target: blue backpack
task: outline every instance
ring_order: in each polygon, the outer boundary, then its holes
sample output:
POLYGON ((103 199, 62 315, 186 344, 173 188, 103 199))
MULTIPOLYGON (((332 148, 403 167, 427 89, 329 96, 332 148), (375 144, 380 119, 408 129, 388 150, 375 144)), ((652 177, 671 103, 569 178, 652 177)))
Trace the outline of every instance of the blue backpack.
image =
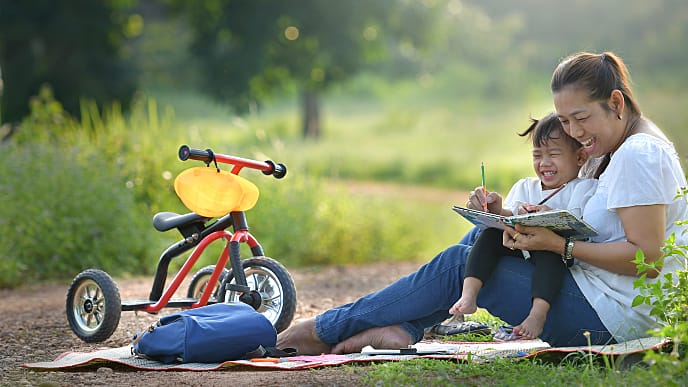
POLYGON ((168 363, 183 362, 216 363, 244 358, 250 353, 262 347, 274 347, 276 343, 276 330, 267 318, 246 304, 238 302, 220 303, 182 311, 163 317, 145 331, 137 333, 132 340, 132 353, 144 357, 168 363))

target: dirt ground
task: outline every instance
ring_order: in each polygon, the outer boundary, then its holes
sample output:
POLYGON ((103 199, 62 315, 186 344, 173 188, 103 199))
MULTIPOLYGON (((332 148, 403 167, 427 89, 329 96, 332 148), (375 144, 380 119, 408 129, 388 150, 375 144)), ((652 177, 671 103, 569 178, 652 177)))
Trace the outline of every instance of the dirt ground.
MULTIPOLYGON (((149 386, 218 385, 255 386, 266 385, 331 386, 361 384, 366 367, 326 367, 321 369, 300 371, 259 371, 246 367, 206 372, 160 372, 138 371, 129 368, 100 365, 67 372, 49 372, 28 370, 20 366, 25 363, 54 360, 61 353, 69 351, 87 352, 104 348, 127 346, 134 334, 161 317, 143 313, 123 312, 118 328, 111 338, 101 344, 88 344, 83 342, 72 333, 67 322, 65 308, 65 297, 69 283, 61 285, 32 286, 16 290, 0 290, 0 385, 7 386, 38 385, 47 386, 69 386, 92 385, 124 386, 143 385, 149 386)), ((295 320, 310 317, 330 307, 351 301, 359 296, 380 288, 403 275, 413 271, 420 265, 416 263, 395 263, 391 264, 376 264, 354 267, 333 267, 299 270, 289 269, 296 283, 298 302, 295 320)), ((122 300, 147 298, 153 277, 133 280, 117 280, 122 300)), ((175 309, 166 309, 163 313, 172 313, 175 309)))

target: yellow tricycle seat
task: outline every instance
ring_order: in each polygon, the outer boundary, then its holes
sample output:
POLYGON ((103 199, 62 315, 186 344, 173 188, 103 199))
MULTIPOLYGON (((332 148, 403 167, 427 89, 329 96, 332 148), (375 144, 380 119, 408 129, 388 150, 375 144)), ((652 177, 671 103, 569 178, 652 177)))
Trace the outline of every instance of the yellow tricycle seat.
POLYGON ((183 171, 176 178, 174 182, 175 192, 188 209, 200 215, 208 217, 218 217, 232 212, 249 210, 256 204, 259 194, 258 188, 251 182, 237 175, 210 167, 194 167, 183 171))

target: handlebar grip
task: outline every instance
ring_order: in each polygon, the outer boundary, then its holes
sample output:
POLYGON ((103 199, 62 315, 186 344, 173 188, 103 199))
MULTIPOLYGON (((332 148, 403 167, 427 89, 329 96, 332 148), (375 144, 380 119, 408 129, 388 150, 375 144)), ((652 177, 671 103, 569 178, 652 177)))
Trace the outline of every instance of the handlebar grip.
POLYGON ((182 145, 179 150, 178 155, 181 161, 185 161, 189 159, 198 160, 206 162, 212 161, 212 157, 210 153, 206 150, 191 149, 186 145, 182 145))
POLYGON ((281 163, 276 164, 272 161, 270 160, 266 160, 265 163, 271 166, 271 170, 267 171, 263 171, 263 174, 268 175, 272 174, 276 179, 280 179, 284 177, 287 172, 287 166, 281 163))

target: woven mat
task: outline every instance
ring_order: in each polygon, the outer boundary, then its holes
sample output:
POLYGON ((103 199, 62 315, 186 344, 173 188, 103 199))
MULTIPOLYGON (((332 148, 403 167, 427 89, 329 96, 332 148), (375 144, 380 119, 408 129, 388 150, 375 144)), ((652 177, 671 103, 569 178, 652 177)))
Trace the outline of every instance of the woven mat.
POLYGON ((254 362, 247 360, 228 361, 221 363, 188 363, 166 364, 156 361, 137 357, 132 355, 130 346, 100 350, 86 353, 80 352, 65 352, 52 361, 29 363, 21 365, 25 368, 48 371, 117 364, 140 370, 171 371, 207 371, 239 366, 245 366, 266 369, 297 370, 328 366, 335 366, 347 363, 359 362, 399 361, 420 358, 451 359, 461 361, 483 362, 500 357, 515 357, 528 358, 550 353, 568 354, 574 352, 579 352, 609 355, 625 355, 637 353, 650 349, 658 349, 670 342, 656 338, 644 338, 636 340, 605 346, 579 347, 562 347, 554 348, 540 340, 519 340, 508 342, 483 342, 479 343, 469 342, 452 343, 444 342, 422 342, 413 346, 421 353, 436 350, 439 354, 419 355, 371 355, 358 353, 344 355, 326 354, 318 356, 297 356, 284 359, 277 363, 261 362, 254 362))

